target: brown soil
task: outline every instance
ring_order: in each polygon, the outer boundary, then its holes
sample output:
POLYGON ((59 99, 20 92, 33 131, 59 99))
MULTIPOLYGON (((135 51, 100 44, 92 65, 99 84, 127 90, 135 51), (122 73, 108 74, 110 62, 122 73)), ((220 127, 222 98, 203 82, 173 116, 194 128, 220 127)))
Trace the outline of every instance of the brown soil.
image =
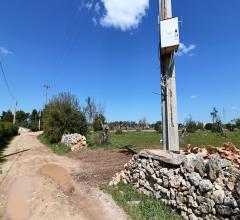
POLYGON ((5 155, 26 149, 30 149, 29 151, 8 157, 2 168, 3 173, 0 176, 0 219, 7 220, 20 220, 29 219, 36 220, 40 219, 77 220, 81 219, 98 220, 112 219, 117 220, 128 219, 126 215, 115 203, 110 196, 104 193, 99 189, 99 185, 109 181, 115 172, 120 171, 131 156, 127 152, 96 150, 92 151, 88 150, 84 150, 78 153, 71 153, 66 156, 58 156, 52 153, 49 149, 38 142, 36 137, 39 133, 33 133, 26 132, 16 137, 4 153, 5 155))
POLYGON ((76 180, 88 184, 95 186, 100 184, 109 182, 115 173, 120 172, 123 168, 125 163, 127 163, 132 156, 132 154, 125 150, 119 151, 121 150, 109 151, 102 149, 98 149, 96 150, 82 150, 81 153, 75 152, 68 154, 68 157, 81 161, 81 166, 84 169, 79 172, 77 170, 74 174, 76 180))

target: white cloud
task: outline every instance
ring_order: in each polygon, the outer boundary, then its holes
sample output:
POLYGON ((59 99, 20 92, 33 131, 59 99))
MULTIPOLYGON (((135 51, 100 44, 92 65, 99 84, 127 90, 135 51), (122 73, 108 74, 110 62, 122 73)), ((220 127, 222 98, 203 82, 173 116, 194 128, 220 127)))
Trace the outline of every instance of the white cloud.
POLYGON ((11 51, 4 47, 0 47, 0 55, 8 55, 12 54, 12 51, 11 51))
POLYGON ((199 97, 197 95, 193 95, 189 97, 192 99, 195 99, 199 97))
POLYGON ((94 7, 94 11, 98 14, 100 13, 100 8, 101 10, 100 4, 101 3, 97 2, 94 7))
POLYGON ((179 48, 177 54, 179 56, 187 55, 192 56, 196 55, 193 53, 189 53, 192 52, 196 47, 196 45, 192 44, 191 44, 188 46, 182 43, 180 43, 179 48))
POLYGON ((112 27, 125 31, 135 28, 137 28, 141 22, 143 17, 146 15, 146 12, 149 7, 149 0, 130 0, 132 1, 126 0, 101 0, 104 6, 105 13, 100 19, 100 24, 105 27, 112 27))
POLYGON ((98 25, 97 19, 94 17, 93 16, 92 21, 95 26, 98 25))
POLYGON ((83 1, 79 7, 79 11, 80 11, 85 8, 86 9, 91 10, 92 9, 94 5, 93 0, 86 0, 88 1, 83 1))

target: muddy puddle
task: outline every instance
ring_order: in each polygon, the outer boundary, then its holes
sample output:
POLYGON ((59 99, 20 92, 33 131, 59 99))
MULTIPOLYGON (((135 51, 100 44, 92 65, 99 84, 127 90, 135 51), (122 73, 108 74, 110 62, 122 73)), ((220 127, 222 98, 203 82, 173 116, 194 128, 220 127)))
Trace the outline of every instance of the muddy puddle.
POLYGON ((40 173, 49 177, 57 184, 61 187, 63 191, 67 193, 71 191, 73 188, 72 186, 70 177, 67 171, 62 167, 55 164, 47 164, 43 166, 42 166, 40 170, 40 173))

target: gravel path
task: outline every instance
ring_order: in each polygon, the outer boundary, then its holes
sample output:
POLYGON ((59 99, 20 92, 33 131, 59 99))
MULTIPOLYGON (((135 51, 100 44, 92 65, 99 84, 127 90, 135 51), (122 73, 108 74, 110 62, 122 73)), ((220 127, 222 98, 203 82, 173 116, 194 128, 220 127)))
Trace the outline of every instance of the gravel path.
MULTIPOLYGON (((21 220, 30 219, 34 220, 43 219, 51 220, 55 219, 62 220, 86 220, 116 220, 129 219, 126 215, 115 203, 110 196, 102 192, 97 186, 116 171, 118 171, 124 163, 128 160, 129 156, 125 156, 121 153, 113 153, 116 162, 111 170, 111 164, 103 160, 103 164, 108 167, 102 170, 100 165, 94 165, 94 161, 89 160, 95 153, 88 153, 88 151, 83 152, 87 159, 83 160, 79 155, 71 154, 68 156, 58 156, 54 154, 47 148, 38 142, 37 137, 38 133, 25 132, 16 137, 4 153, 4 155, 27 149, 31 150, 16 155, 10 156, 4 164, 2 168, 2 174, 0 174, 0 219, 7 220, 21 220), (108 176, 103 176, 104 179, 98 178, 94 174, 107 171, 108 176), (88 176, 88 181, 81 177, 88 176), (92 175, 93 181, 90 180, 92 175)), ((107 155, 104 159, 111 157, 111 153, 105 153, 102 150, 102 155, 107 155)), ((102 160, 99 156, 97 161, 102 160)))

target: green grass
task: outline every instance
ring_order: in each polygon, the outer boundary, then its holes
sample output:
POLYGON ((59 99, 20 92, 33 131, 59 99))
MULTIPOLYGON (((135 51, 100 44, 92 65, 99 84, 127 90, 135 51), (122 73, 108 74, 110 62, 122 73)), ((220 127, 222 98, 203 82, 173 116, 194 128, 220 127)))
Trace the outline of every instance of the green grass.
MULTIPOLYGON (((161 135, 159 133, 155 132, 125 132, 122 134, 116 134, 110 131, 109 136, 109 143, 107 143, 104 147, 110 150, 115 149, 121 149, 127 147, 125 146, 136 148, 147 148, 151 145, 160 145, 160 139, 161 135)), ((94 133, 90 133, 88 136, 88 144, 91 148, 95 148, 98 147, 96 143, 95 145, 95 140, 97 139, 100 134, 101 133, 95 132, 94 133)))
POLYGON ((170 209, 160 202, 155 200, 155 199, 148 197, 143 194, 140 193, 135 190, 130 186, 122 183, 121 183, 116 186, 112 186, 104 185, 101 186, 102 190, 111 194, 113 198, 119 206, 121 206, 128 215, 134 220, 178 220, 182 219, 178 214, 170 209))
POLYGON ((59 143, 55 144, 51 144, 46 138, 43 134, 39 134, 41 135, 37 135, 39 136, 37 137, 40 142, 51 149, 55 154, 59 155, 63 155, 68 153, 69 151, 70 153, 70 148, 63 144, 59 143))
POLYGON ((180 138, 182 147, 189 145, 187 144, 192 144, 193 146, 212 145, 218 147, 222 147, 224 143, 228 142, 232 142, 236 147, 240 148, 240 131, 238 130, 239 131, 229 132, 225 132, 225 133, 222 137, 219 133, 215 133, 207 131, 202 131, 194 133, 187 133, 187 136, 183 138, 185 139, 180 138))
MULTIPOLYGON (((152 148, 154 146, 160 146, 160 142, 161 136, 158 132, 127 132, 119 135, 112 132, 109 135, 109 142, 105 145, 101 147, 103 147, 110 150, 115 149, 122 149, 127 146, 135 149, 152 148)), ((188 133, 184 138, 180 137, 180 146, 185 148, 188 144, 192 144, 193 146, 212 145, 218 147, 222 147, 225 142, 231 142, 239 148, 240 148, 240 130, 232 132, 226 131, 222 137, 219 133, 215 133, 208 131, 199 131, 195 133, 188 133)), ((87 138, 89 147, 94 149, 100 146, 95 143, 97 139, 100 134, 99 132, 95 132, 89 134, 87 138)))

